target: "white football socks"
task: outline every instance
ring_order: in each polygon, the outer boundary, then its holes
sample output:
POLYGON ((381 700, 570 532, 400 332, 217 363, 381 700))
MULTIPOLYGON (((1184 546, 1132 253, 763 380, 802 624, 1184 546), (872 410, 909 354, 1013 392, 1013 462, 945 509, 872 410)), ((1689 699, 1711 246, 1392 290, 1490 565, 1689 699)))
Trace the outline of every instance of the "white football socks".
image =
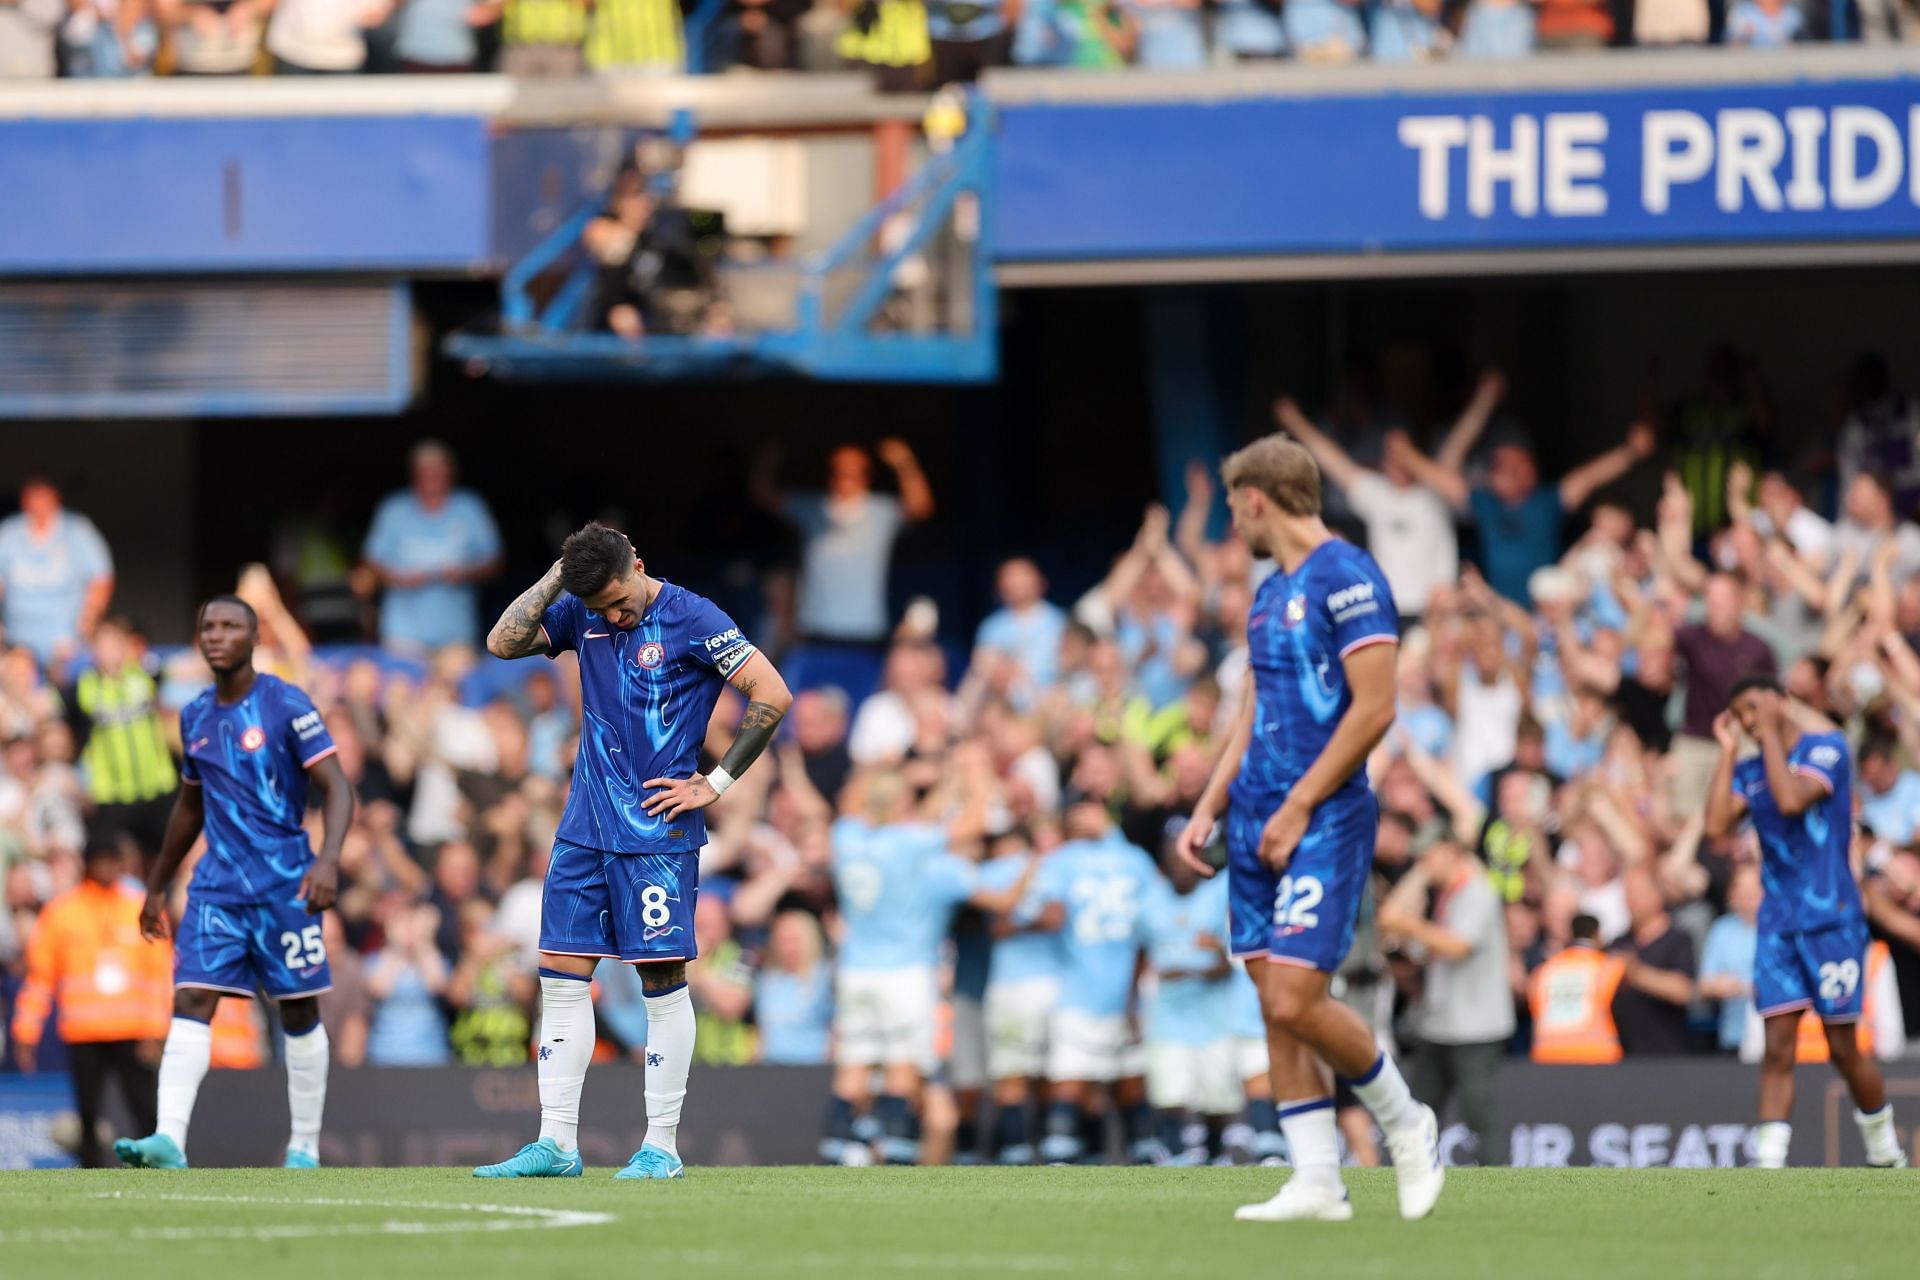
POLYGON ((540 1138, 552 1138, 563 1150, 576 1151, 580 1103, 586 1073, 595 1045, 596 1033, 590 979, 541 970, 542 1005, 536 1052, 541 1117, 540 1138))
POLYGON ((317 1022, 304 1034, 288 1033, 285 1039, 285 1056, 288 1075, 288 1094, 291 1123, 289 1149, 318 1159, 318 1142, 326 1096, 330 1049, 328 1034, 323 1024, 317 1022))
POLYGON ((176 1015, 172 1018, 160 1065, 157 1102, 157 1132, 171 1138, 184 1153, 190 1122, 198 1090, 210 1066, 212 1036, 208 1023, 176 1015))
POLYGON ((683 983, 668 990, 645 995, 648 1024, 646 1052, 645 1100, 648 1122, 645 1143, 677 1157, 677 1134, 696 1037, 696 1020, 689 989, 683 983))
POLYGON ((1788 1122, 1763 1122, 1755 1126, 1750 1135, 1750 1153, 1753 1167, 1775 1169, 1785 1168, 1790 1148, 1792 1128, 1788 1122))
POLYGON ((1855 1117, 1865 1146, 1868 1164, 1878 1166, 1887 1166, 1897 1164, 1902 1153, 1894 1126, 1893 1108, 1890 1102, 1871 1114, 1855 1111, 1855 1117))
POLYGON ((1341 1186, 1335 1107, 1331 1097, 1283 1102, 1279 1109, 1279 1123, 1288 1145, 1289 1157, 1295 1177, 1309 1185, 1332 1188, 1341 1186))
POLYGON ((1382 1131, 1390 1135, 1405 1125, 1414 1122, 1420 1113, 1408 1086, 1391 1057, 1382 1051, 1366 1075, 1348 1081, 1354 1093, 1372 1115, 1382 1131))

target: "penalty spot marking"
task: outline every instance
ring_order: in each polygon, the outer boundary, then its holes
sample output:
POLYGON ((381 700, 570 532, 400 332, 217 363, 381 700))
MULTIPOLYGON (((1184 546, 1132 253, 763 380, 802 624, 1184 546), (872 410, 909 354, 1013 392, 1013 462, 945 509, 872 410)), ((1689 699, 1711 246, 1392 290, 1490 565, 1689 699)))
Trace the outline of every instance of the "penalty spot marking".
POLYGON ((98 1194, 91 1198, 143 1203, 161 1202, 323 1208, 367 1208, 460 1214, 465 1216, 449 1220, 431 1221, 388 1218, 380 1222, 292 1224, 103 1228, 48 1228, 0 1233, 0 1244, 61 1242, 241 1240, 268 1241, 350 1236, 417 1236, 572 1228, 605 1225, 618 1220, 612 1213, 515 1205, 453 1202, 414 1202, 354 1199, 174 1194, 143 1195, 117 1191, 98 1194))

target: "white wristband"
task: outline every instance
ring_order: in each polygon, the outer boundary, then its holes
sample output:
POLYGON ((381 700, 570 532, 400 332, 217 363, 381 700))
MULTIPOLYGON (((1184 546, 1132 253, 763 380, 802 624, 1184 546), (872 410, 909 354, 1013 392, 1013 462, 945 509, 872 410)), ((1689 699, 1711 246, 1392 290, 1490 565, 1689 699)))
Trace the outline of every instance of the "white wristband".
POLYGON ((736 781, 723 767, 717 766, 706 775, 707 782, 717 797, 723 795, 736 781))

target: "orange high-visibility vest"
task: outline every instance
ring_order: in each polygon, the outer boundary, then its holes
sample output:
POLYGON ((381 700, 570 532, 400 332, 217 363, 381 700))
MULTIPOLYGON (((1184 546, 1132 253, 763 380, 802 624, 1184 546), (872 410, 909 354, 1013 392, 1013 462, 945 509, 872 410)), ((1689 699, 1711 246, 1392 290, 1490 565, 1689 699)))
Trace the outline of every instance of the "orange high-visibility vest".
POLYGON ((210 1066, 222 1069, 250 1069, 262 1067, 265 1059, 262 1037, 262 1027, 254 998, 247 997, 223 997, 210 1024, 212 1040, 210 1066))
POLYGON ((38 1044, 57 997, 59 1035, 66 1043, 92 1043, 165 1038, 170 1015, 171 948, 164 942, 149 942, 140 935, 141 893, 131 889, 85 881, 50 901, 42 911, 27 951, 28 972, 17 1002, 12 1027, 14 1038, 25 1044, 38 1044))
POLYGON ((1532 1060, 1539 1063, 1567 1064, 1604 1064, 1618 1062, 1623 1054, 1611 1004, 1626 973, 1622 960, 1590 946, 1575 944, 1564 949, 1537 968, 1529 984, 1529 1002, 1533 1019, 1532 1060))
MULTIPOLYGON (((1885 965, 1890 962, 1890 951, 1884 942, 1875 940, 1870 946, 1867 955, 1864 982, 1862 1015, 1857 1024, 1858 1044, 1863 1054, 1871 1058, 1875 1045, 1874 1023, 1878 1002, 1876 990, 1885 965)), ((1823 1024, 1811 1009, 1802 1014, 1797 1027, 1796 1061, 1800 1063, 1818 1063, 1830 1060, 1830 1049, 1823 1024)))

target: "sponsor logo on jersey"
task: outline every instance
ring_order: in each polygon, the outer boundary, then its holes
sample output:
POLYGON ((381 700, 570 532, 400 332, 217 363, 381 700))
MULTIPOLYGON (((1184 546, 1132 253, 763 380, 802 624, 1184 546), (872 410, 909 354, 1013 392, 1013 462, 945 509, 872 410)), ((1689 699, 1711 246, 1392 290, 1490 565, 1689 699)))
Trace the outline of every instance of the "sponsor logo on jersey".
POLYGON ((1283 626, 1290 629, 1301 624, 1306 619, 1306 600, 1303 594, 1290 598, 1286 603, 1283 616, 1283 626))
POLYGON ((736 627, 704 639, 704 648, 710 653, 727 649, 730 645, 742 641, 743 637, 740 629, 736 627))
POLYGON ((1326 603, 1336 623, 1377 611, 1379 607, 1375 585, 1369 582, 1360 582, 1331 594, 1326 603))
POLYGON ((743 639, 736 642, 733 647, 719 654, 715 661, 715 667, 723 677, 728 677, 749 659, 755 651, 752 644, 743 639))
POLYGON ((240 740, 240 744, 245 751, 252 752, 257 751, 265 745, 266 736, 263 730, 257 726, 250 726, 243 733, 240 740))
POLYGON ((637 656, 638 663, 644 668, 651 670, 660 666, 664 659, 664 647, 657 641, 647 641, 640 646, 637 656))
POLYGON ((1808 754, 1808 759, 1810 763, 1823 768, 1832 768, 1839 763, 1841 753, 1837 747, 1823 744, 1813 747, 1808 754))
POLYGON ((298 737, 302 739, 309 738, 323 731, 324 723, 319 710, 313 710, 299 716, 292 722, 292 726, 298 737))
POLYGON ((597 633, 590 630, 584 633, 584 638, 588 639, 599 638, 608 638, 609 633, 597 633))

